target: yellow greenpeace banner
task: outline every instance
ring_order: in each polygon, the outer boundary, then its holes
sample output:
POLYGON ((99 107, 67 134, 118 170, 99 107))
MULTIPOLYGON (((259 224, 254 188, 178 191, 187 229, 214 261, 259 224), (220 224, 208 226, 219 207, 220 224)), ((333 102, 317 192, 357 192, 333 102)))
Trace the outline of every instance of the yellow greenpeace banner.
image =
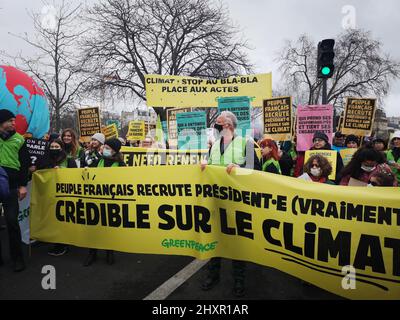
POLYGON ((253 98, 252 107, 263 107, 263 100, 268 99, 272 97, 272 74, 263 74, 249 75, 216 80, 212 79, 202 79, 190 77, 155 75, 145 75, 146 99, 147 107, 218 107, 217 99, 219 97, 246 96, 253 98))
POLYGON ((157 166, 151 167, 45 170, 36 172, 33 177, 31 208, 31 238, 46 242, 63 243, 84 247, 115 250, 134 253, 185 255, 203 259, 219 257, 249 261, 278 269, 336 294, 353 299, 400 299, 400 196, 398 188, 364 188, 361 193, 359 188, 336 186, 314 183, 288 177, 238 168, 229 176, 223 167, 208 166, 204 172, 197 166, 157 166))

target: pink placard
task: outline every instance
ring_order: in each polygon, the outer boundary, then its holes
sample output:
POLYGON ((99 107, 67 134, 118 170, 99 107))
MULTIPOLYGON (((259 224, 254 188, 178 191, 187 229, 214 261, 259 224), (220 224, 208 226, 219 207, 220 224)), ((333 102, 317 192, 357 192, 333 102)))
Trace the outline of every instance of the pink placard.
POLYGON ((297 151, 305 151, 310 149, 313 144, 312 140, 313 136, 316 131, 324 132, 328 136, 330 145, 332 144, 333 126, 333 105, 310 105, 308 106, 298 106, 297 111, 297 127, 296 131, 297 137, 297 143, 296 147, 297 151))

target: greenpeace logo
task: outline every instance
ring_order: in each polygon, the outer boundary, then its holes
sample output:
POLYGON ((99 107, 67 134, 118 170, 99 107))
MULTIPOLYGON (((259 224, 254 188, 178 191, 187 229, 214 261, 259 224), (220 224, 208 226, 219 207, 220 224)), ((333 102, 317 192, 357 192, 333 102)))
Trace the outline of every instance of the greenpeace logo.
POLYGON ((191 240, 169 239, 164 239, 161 243, 162 246, 166 248, 179 248, 192 249, 201 252, 207 252, 215 249, 218 243, 217 241, 205 244, 204 244, 191 240))

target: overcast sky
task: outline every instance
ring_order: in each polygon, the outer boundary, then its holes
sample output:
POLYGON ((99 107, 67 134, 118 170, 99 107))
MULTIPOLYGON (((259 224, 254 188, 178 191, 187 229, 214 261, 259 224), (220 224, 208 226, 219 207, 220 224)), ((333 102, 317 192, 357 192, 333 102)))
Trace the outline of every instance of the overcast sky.
MULTIPOLYGON (((342 22, 345 16, 342 12, 344 6, 353 6, 355 10, 356 27, 372 31, 373 36, 381 41, 385 52, 389 53, 395 59, 400 60, 400 45, 399 41, 400 19, 400 0, 355 0, 351 1, 339 0, 258 0, 223 0, 230 12, 231 18, 240 28, 244 36, 254 50, 250 51, 250 59, 255 64, 257 73, 273 72, 273 86, 279 82, 279 74, 274 59, 286 40, 295 39, 301 34, 305 33, 309 34, 317 41, 324 38, 331 38, 343 31, 342 22)), ((21 34, 25 32, 32 33, 32 23, 27 14, 27 10, 41 11, 43 4, 40 0, 27 1, 17 0, 0 0, 0 50, 12 55, 20 51, 25 54, 29 54, 33 50, 19 40, 7 34, 11 32, 21 34)), ((400 100, 400 81, 393 82, 393 84, 384 106, 388 116, 400 116, 400 108, 398 104, 400 100)), ((86 0, 91 4, 96 0, 86 0)), ((73 0, 77 3, 86 1, 73 0)))

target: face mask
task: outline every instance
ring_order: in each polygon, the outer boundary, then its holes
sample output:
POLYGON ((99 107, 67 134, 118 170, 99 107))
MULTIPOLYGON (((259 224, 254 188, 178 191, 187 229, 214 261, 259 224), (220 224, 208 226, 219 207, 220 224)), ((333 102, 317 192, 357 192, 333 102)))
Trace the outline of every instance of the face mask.
POLYGON ((62 150, 60 149, 50 149, 50 153, 49 151, 50 157, 55 158, 61 155, 62 150))
POLYGON ((373 167, 366 166, 362 165, 361 168, 362 170, 369 173, 375 170, 376 167, 375 166, 373 167))
POLYGON ((103 156, 106 158, 111 158, 112 156, 112 151, 108 149, 104 149, 103 152, 103 156))
POLYGON ((219 132, 221 132, 223 130, 223 126, 221 124, 217 124, 217 122, 214 126, 215 129, 219 132))
POLYGON ((321 168, 312 168, 311 167, 310 172, 314 177, 320 177, 321 175, 321 168))

